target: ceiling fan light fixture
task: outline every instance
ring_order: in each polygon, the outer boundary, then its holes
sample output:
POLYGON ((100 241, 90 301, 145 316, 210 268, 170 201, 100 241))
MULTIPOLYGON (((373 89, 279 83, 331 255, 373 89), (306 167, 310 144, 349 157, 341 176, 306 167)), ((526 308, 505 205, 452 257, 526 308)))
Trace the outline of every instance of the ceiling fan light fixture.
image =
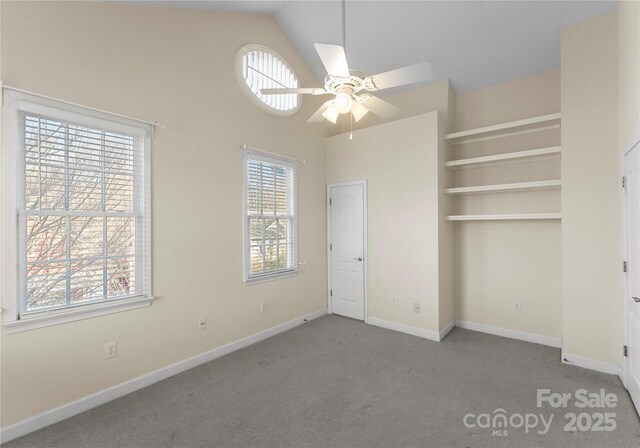
POLYGON ((334 103, 334 107, 340 114, 344 114, 350 112, 352 108, 353 102, 352 96, 344 92, 339 92, 336 96, 334 103))
POLYGON ((337 120, 338 117, 340 113, 335 106, 335 101, 333 105, 325 110, 322 114, 323 117, 334 124, 336 124, 337 120))

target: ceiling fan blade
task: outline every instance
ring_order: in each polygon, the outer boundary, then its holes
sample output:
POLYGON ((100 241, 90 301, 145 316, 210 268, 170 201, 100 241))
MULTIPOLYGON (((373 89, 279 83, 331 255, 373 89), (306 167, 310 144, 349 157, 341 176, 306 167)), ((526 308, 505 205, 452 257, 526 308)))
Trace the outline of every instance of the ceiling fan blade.
POLYGON ((314 45, 327 72, 330 76, 343 77, 349 77, 350 75, 345 53, 343 47, 338 45, 315 43, 314 45))
POLYGON ((366 98, 359 103, 373 113, 383 118, 389 118, 399 112, 399 109, 389 103, 374 96, 366 95, 366 98))
POLYGON ((321 88, 270 88, 268 89, 263 89, 262 88, 260 92, 264 95, 281 94, 303 94, 320 95, 330 93, 321 88))
POLYGON ((355 121, 357 122, 365 116, 369 111, 368 109, 361 104, 357 102, 356 102, 352 105, 351 112, 355 121))
POLYGON ((325 110, 322 114, 323 117, 334 124, 336 124, 338 117, 340 114, 336 108, 331 105, 330 107, 325 110))
POLYGON ((365 78, 364 83, 366 89, 372 91, 385 89, 399 86, 427 81, 433 78, 433 73, 431 64, 424 62, 422 63, 413 65, 389 71, 365 78))
POLYGON ((324 120, 324 118, 323 113, 333 105, 333 100, 330 100, 326 102, 306 121, 310 123, 313 122, 319 122, 324 120))

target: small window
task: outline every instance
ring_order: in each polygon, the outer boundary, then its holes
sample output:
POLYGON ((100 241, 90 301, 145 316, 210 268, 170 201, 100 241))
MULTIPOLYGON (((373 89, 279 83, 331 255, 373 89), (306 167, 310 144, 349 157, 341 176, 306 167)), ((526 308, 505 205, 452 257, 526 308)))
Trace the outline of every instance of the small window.
POLYGON ((245 241, 245 281, 249 282, 294 273, 296 268, 296 204, 295 200, 296 182, 296 164, 292 161, 276 158, 257 152, 245 150, 244 157, 244 200, 245 214, 244 219, 245 241))
POLYGON ((275 51, 260 45, 250 44, 241 48, 236 55, 236 74, 243 89, 253 101, 266 111, 280 115, 290 115, 296 112, 300 106, 300 96, 296 94, 278 95, 263 95, 260 89, 273 88, 297 88, 299 85, 297 77, 289 65, 275 51))
POLYGON ((2 211, 9 221, 14 219, 12 241, 7 241, 17 261, 16 305, 8 307, 15 313, 9 320, 16 321, 95 306, 102 306, 150 298, 149 216, 149 129, 140 123, 102 114, 76 106, 7 90, 5 97, 8 129, 13 137, 6 142, 6 161, 12 160, 17 176, 11 175, 11 185, 6 185, 15 195, 2 211))

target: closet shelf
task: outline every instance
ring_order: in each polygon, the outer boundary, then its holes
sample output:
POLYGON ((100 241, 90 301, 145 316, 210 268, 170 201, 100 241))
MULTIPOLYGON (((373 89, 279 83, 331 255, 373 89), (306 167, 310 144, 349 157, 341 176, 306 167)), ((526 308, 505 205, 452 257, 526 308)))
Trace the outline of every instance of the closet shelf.
POLYGON ((534 160, 542 160, 546 159, 559 158, 561 154, 561 146, 550 147, 495 155, 456 160, 445 162, 445 167, 455 170, 466 168, 474 168, 480 166, 487 166, 523 162, 534 160))
POLYGON ((554 220, 561 219, 561 213, 535 213, 531 214, 502 214, 480 215, 451 215, 447 216, 447 220, 452 221, 478 221, 501 220, 554 220))
POLYGON ((488 193, 508 191, 527 190, 537 190, 559 188, 561 187, 561 180, 547 180, 543 181, 537 181, 503 184, 476 186, 450 188, 446 189, 446 193, 455 195, 460 194, 488 193))
POLYGON ((560 128, 561 113, 555 113, 547 115, 535 117, 483 127, 474 129, 446 134, 444 138, 453 145, 458 145, 468 143, 507 137, 511 136, 560 128))

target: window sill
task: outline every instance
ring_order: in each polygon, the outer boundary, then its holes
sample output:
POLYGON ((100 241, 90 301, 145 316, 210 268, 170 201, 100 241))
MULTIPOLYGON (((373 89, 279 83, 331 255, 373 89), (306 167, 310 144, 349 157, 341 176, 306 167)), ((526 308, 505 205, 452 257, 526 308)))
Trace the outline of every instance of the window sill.
POLYGON ((136 297, 138 298, 125 299, 110 303, 102 303, 74 309, 62 310, 54 311, 49 314, 34 316, 17 320, 3 322, 2 327, 8 335, 9 334, 41 328, 106 315, 151 306, 155 297, 136 297))
POLYGON ((297 270, 288 271, 266 275, 260 277, 256 277, 244 280, 245 286, 278 280, 284 278, 296 276, 300 272, 297 270))

